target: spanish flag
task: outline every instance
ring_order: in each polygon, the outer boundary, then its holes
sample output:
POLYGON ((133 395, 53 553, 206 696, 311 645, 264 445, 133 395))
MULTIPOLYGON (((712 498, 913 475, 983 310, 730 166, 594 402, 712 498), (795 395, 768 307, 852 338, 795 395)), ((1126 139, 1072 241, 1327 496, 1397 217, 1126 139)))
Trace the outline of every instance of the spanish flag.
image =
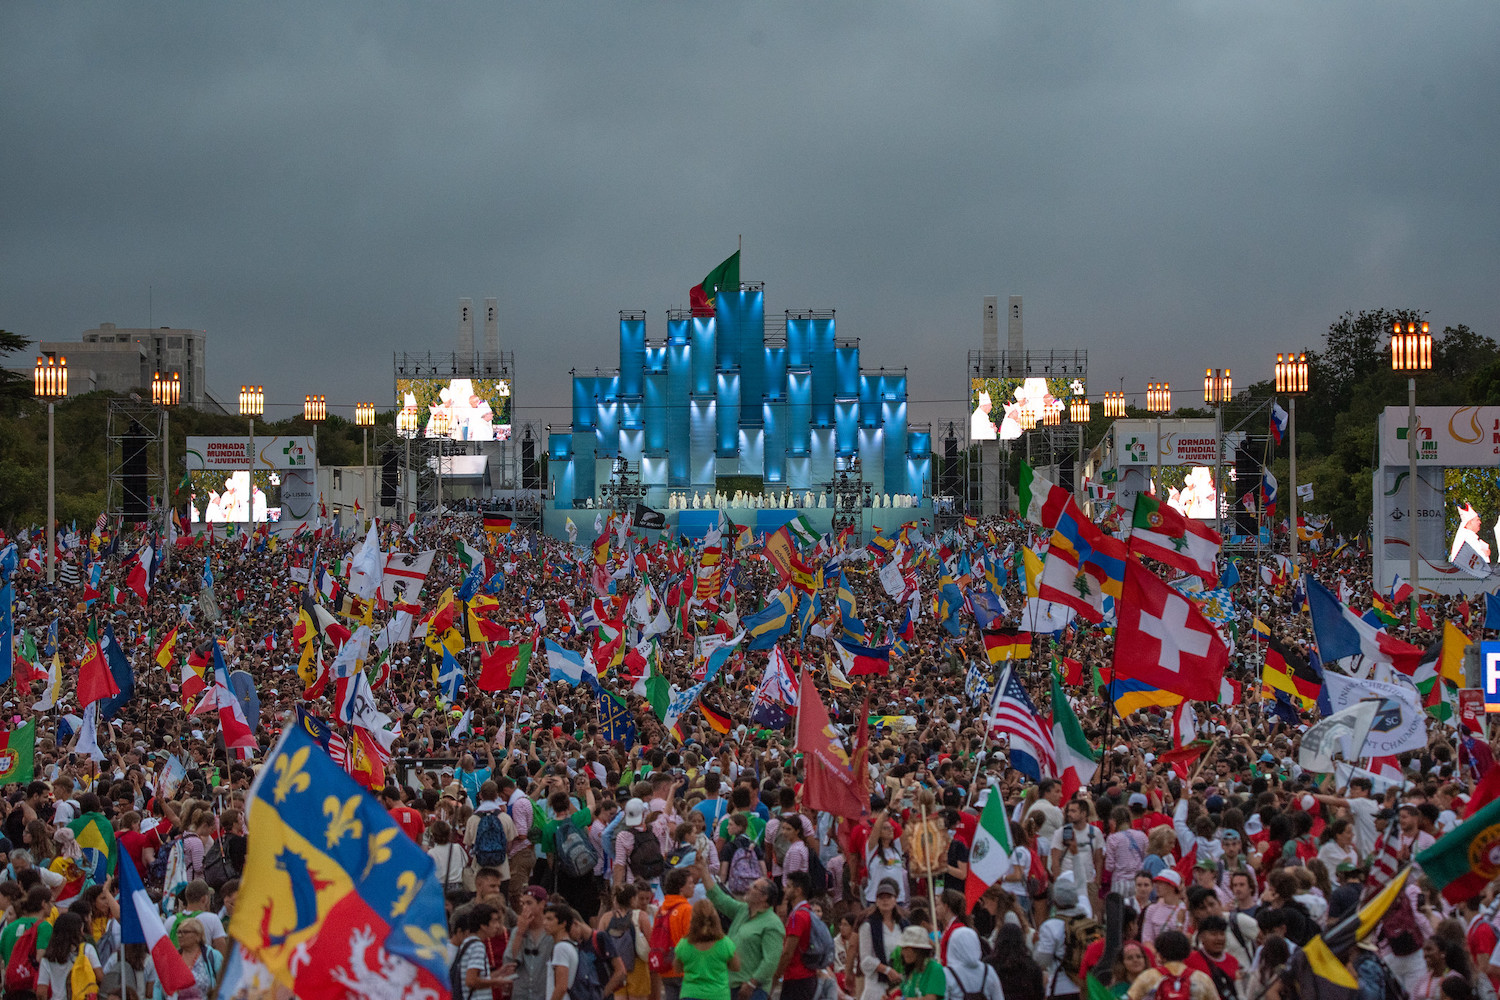
POLYGON ((175 659, 175 651, 178 638, 179 627, 174 626, 156 647, 154 651, 154 658, 161 668, 169 670, 175 659))

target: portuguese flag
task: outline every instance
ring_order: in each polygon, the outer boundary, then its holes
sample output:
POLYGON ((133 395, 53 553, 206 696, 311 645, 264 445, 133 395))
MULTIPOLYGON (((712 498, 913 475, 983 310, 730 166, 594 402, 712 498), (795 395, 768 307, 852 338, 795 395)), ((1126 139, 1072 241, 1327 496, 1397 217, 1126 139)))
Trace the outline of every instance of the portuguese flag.
POLYGON ((34 719, 0 736, 0 785, 15 783, 29 783, 35 777, 34 758, 36 732, 34 719))
POLYGON ((690 289, 690 306, 692 315, 697 316, 711 317, 716 315, 716 297, 720 289, 738 291, 740 283, 740 253, 738 250, 708 273, 700 284, 690 289))
POLYGON ((1482 892, 1485 886, 1500 873, 1500 797, 1491 801, 1414 859, 1451 904, 1482 892))

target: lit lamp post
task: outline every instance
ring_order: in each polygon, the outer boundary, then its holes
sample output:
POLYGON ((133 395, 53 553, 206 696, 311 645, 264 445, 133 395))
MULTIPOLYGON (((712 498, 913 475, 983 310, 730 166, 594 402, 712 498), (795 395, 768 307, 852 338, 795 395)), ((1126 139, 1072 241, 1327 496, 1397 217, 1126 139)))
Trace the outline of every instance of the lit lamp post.
POLYGON ((56 574, 55 557, 56 548, 55 533, 56 522, 55 507, 55 453, 54 418, 55 400, 67 396, 67 363, 65 357, 39 357, 34 372, 34 395, 47 400, 48 424, 47 550, 46 577, 48 584, 54 583, 56 574))
POLYGON ((1152 382, 1148 384, 1146 396, 1147 403, 1146 410, 1157 415, 1155 458, 1157 465, 1157 475, 1160 475, 1161 463, 1162 415, 1170 411, 1172 407, 1170 384, 1165 382, 1152 382))
MULTIPOLYGON (((162 507, 164 519, 169 519, 172 515, 173 504, 170 499, 169 416, 170 410, 181 402, 181 381, 179 372, 171 372, 168 378, 157 371, 152 380, 152 403, 163 410, 161 469, 163 486, 162 507)), ((166 545, 162 557, 164 567, 170 569, 173 545, 166 545)), ((162 538, 166 538, 169 533, 169 525, 163 524, 162 538)))
POLYGON ((1275 392, 1289 397, 1288 420, 1290 493, 1289 510, 1291 520, 1290 543, 1290 558, 1294 568, 1297 560, 1298 538, 1297 490, 1298 484, 1295 435, 1296 431, 1296 398, 1307 394, 1309 390, 1309 367, 1305 353, 1277 353, 1275 367, 1275 392))
MULTIPOLYGON (((404 407, 396 413, 396 424, 397 432, 405 440, 405 469, 407 478, 410 478, 411 470, 410 457, 411 439, 415 436, 418 426, 418 413, 414 407, 404 407)), ((409 486, 408 482, 402 482, 402 514, 409 514, 409 486)))
POLYGON ((427 431, 429 437, 434 438, 437 449, 436 467, 437 495, 436 511, 441 512, 443 505, 443 464, 445 452, 445 443, 451 424, 451 418, 445 410, 430 414, 427 431))
POLYGON ((248 418, 249 449, 248 454, 247 531, 254 531, 254 490, 253 479, 255 468, 255 448, 254 419, 264 413, 264 386, 248 386, 242 385, 239 397, 239 414, 248 418))
MULTIPOLYGON (((1416 624, 1419 608, 1419 572, 1417 522, 1417 498, 1418 422, 1416 408, 1416 382, 1414 374, 1408 377, 1408 402, 1409 406, 1407 436, 1408 443, 1410 524, 1409 563, 1410 584, 1412 588, 1410 614, 1412 625, 1416 624)), ((1432 341, 1428 322, 1408 322, 1404 324, 1398 321, 1394 323, 1390 345, 1393 370, 1413 373, 1432 369, 1432 341)))
POLYGON ((1083 496, 1083 480, 1086 427, 1091 418, 1091 406, 1086 396, 1079 394, 1071 397, 1068 407, 1069 421, 1078 426, 1079 444, 1074 476, 1075 488, 1075 498, 1083 496))
POLYGON ((371 402, 356 403, 356 424, 362 429, 363 454, 362 491, 365 501, 365 523, 369 523, 371 516, 372 495, 369 486, 368 432, 375 422, 375 404, 371 402))
POLYGON ((1104 393, 1103 405, 1103 412, 1105 417, 1110 419, 1123 418, 1126 414, 1126 405, 1123 391, 1108 391, 1104 393))
POLYGON ((314 460, 316 461, 317 451, 318 427, 327 417, 326 395, 320 394, 305 395, 303 419, 312 425, 314 444, 314 460))
POLYGON ((1215 411, 1215 431, 1216 453, 1214 488, 1215 492, 1215 526, 1221 537, 1223 533, 1222 473, 1223 469, 1223 432, 1222 409, 1232 396, 1232 377, 1230 369, 1210 369, 1205 370, 1204 387, 1204 397, 1207 404, 1213 406, 1215 411))

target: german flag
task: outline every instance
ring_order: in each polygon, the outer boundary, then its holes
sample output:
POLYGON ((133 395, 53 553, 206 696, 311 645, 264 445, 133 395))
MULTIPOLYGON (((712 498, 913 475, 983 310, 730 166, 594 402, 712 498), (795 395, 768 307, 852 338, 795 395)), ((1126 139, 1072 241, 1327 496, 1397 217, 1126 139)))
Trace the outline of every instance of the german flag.
POLYGON ((1319 672, 1304 659, 1273 636, 1268 639, 1262 678, 1264 685, 1273 690, 1282 692, 1299 701, 1303 710, 1315 707, 1322 685, 1322 678, 1319 672))
POLYGON ((716 732, 726 735, 735 725, 730 717, 710 704, 706 699, 700 698, 699 709, 706 723, 716 732))
POLYGON ((992 665, 1005 661, 1030 658, 1032 654, 1031 649, 1032 633, 1011 629, 983 630, 983 639, 989 661, 992 665))
POLYGON ((486 532, 492 534, 507 535, 511 533, 513 522, 511 518, 496 514, 485 514, 483 518, 483 527, 486 532))

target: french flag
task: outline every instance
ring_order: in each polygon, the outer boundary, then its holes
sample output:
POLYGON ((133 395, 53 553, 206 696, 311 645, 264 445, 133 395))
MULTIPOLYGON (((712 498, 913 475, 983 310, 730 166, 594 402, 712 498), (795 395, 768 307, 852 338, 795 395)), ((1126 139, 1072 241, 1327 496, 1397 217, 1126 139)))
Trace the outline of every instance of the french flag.
POLYGON ((1327 663, 1353 656, 1362 656, 1389 664, 1398 671, 1409 676, 1421 662, 1424 651, 1375 628, 1344 605, 1316 579, 1309 577, 1307 581, 1307 602, 1313 626, 1314 636, 1320 659, 1327 663))
POLYGON ((1270 433, 1276 446, 1279 446, 1282 442, 1288 426, 1288 413, 1277 402, 1273 401, 1270 419, 1270 433))
POLYGON ((170 939, 158 910, 152 902, 128 853, 121 850, 117 870, 120 882, 120 921, 123 944, 144 944, 150 952, 163 991, 170 995, 194 985, 195 979, 170 939))

